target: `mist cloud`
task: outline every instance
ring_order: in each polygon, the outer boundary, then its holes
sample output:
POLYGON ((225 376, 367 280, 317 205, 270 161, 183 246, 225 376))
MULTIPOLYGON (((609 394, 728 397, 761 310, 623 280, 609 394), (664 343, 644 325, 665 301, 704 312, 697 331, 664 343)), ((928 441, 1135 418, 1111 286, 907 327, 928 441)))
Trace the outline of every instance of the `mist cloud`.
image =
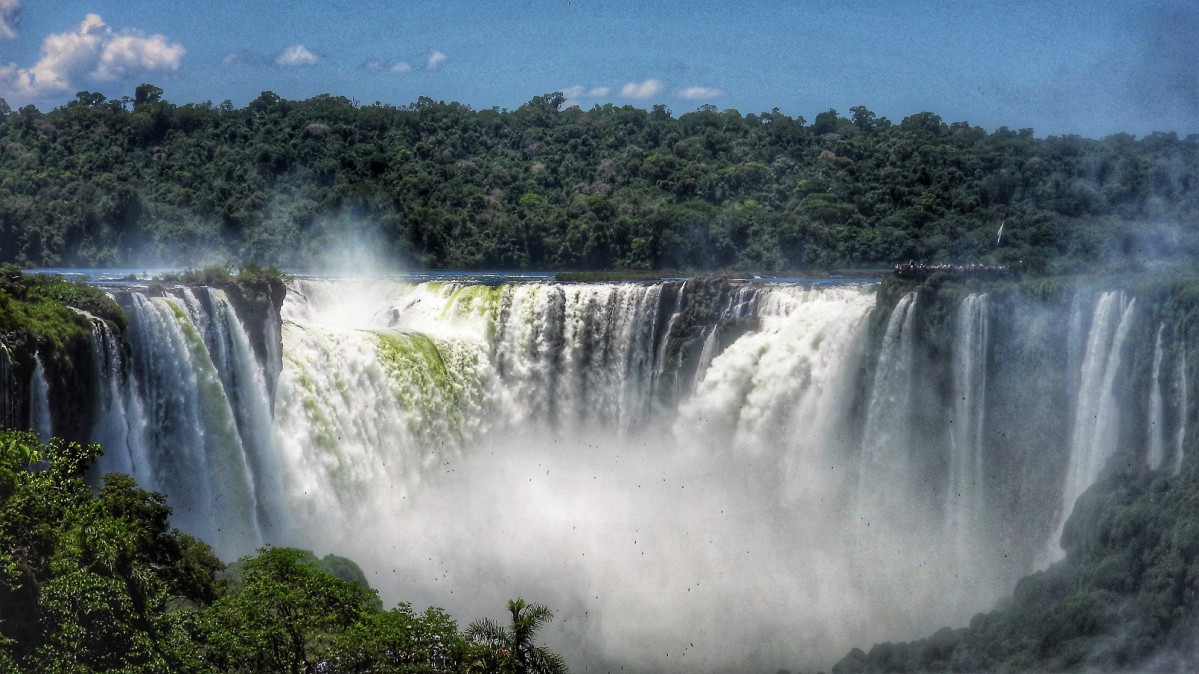
MULTIPOLYGON (((180 44, 171 42, 163 35, 144 36, 135 30, 114 31, 98 14, 89 14, 73 31, 47 36, 43 43, 40 60, 31 68, 23 68, 15 64, 0 67, 0 93, 20 99, 35 99, 77 88, 81 79, 108 81, 177 70, 186 51, 180 44)), ((11 16, 0 11, 0 16, 11 16)))

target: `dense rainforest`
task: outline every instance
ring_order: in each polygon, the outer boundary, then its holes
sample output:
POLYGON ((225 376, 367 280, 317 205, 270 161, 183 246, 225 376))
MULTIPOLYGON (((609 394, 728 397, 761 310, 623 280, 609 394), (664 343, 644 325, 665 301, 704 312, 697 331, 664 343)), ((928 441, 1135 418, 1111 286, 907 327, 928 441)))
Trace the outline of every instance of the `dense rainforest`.
POLYGON ((1130 268, 1150 260, 1199 254, 1194 222, 1199 210, 1199 137, 1160 132, 1138 139, 1124 133, 1097 140, 1074 136, 1037 138, 1031 129, 988 131, 922 111, 895 123, 863 107, 818 113, 812 122, 775 111, 752 115, 708 106, 677 116, 663 106, 566 108, 560 92, 536 97, 515 110, 481 109, 422 98, 409 106, 367 105, 329 94, 294 102, 267 91, 241 109, 227 102, 171 104, 158 86, 144 84, 120 101, 84 91, 68 104, 44 113, 30 105, 15 111, 0 100, 0 260, 27 266, 197 264, 230 260, 309 268, 337 263, 325 255, 337 246, 416 266, 450 268, 757 270, 814 269, 906 261, 1014 264, 1063 272, 1096 266, 1130 268))

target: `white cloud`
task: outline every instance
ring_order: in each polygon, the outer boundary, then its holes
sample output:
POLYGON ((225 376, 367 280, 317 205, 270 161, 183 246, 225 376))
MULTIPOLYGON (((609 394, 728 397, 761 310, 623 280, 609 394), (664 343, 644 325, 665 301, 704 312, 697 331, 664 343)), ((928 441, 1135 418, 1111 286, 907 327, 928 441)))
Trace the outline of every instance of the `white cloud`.
POLYGON ((405 62, 399 62, 389 65, 376 60, 371 60, 364 63, 363 67, 373 72, 388 73, 404 73, 411 72, 413 69, 411 65, 405 62))
POLYGON ((118 36, 109 41, 103 51, 93 76, 102 80, 112 80, 123 79, 137 72, 144 70, 159 71, 176 69, 184 50, 180 45, 170 45, 164 36, 156 35, 149 38, 143 38, 131 36, 118 36))
POLYGON ((17 37, 17 26, 19 22, 19 14, 21 8, 19 0, 0 0, 0 39, 11 39, 17 37))
POLYGON ((31 100, 75 89, 79 79, 106 81, 129 78, 149 73, 176 71, 186 51, 180 44, 168 42, 166 37, 159 35, 144 37, 140 32, 128 30, 115 31, 97 14, 90 14, 71 32, 48 35, 43 42, 40 60, 30 68, 22 68, 12 63, 0 67, 0 93, 20 100, 31 100))
POLYGON ((659 93, 662 88, 662 84, 659 80, 650 78, 640 83, 632 82, 625 85, 621 90, 621 95, 626 98, 643 99, 647 99, 652 97, 659 93))
POLYGON ((425 69, 430 71, 438 69, 448 58, 443 52, 437 50, 433 50, 428 58, 425 69))
POLYGON ((305 66, 314 64, 319 60, 318 56, 310 51, 302 44, 297 44, 287 48, 276 57, 275 64, 282 66, 305 66))
POLYGON ((608 95, 610 91, 610 87, 598 87, 588 88, 580 85, 576 85, 562 89, 562 93, 568 98, 591 97, 602 97, 608 95))
POLYGON ((561 90, 566 98, 565 107, 581 106, 580 99, 589 98, 601 98, 606 96, 611 92, 611 87, 593 87, 589 88, 581 85, 575 85, 561 90))
POLYGON ((688 100, 710 99, 722 96, 726 93, 723 89, 713 87, 695 86, 691 86, 675 92, 676 97, 681 99, 688 100))

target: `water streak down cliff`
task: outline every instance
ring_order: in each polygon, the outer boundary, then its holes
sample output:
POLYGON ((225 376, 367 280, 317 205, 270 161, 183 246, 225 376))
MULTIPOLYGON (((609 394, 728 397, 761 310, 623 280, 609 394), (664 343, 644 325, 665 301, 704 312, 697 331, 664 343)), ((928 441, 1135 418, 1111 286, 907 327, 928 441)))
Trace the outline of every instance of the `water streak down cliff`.
POLYGON ((1044 298, 951 289, 880 293, 875 285, 756 285, 704 280, 647 284, 472 284, 297 280, 277 313, 210 287, 121 293, 131 323, 121 345, 97 320, 93 348, 98 409, 93 438, 107 447, 100 469, 130 472, 146 487, 168 493, 178 525, 210 541, 228 558, 267 542, 332 550, 359 560, 386 597, 437 603, 471 618, 480 608, 523 593, 558 607, 566 654, 664 669, 724 669, 741 664, 825 666, 856 643, 913 637, 988 608, 1018 577, 1058 556, 1056 538, 1074 500, 1112 459, 1179 471, 1190 443, 1188 326, 1168 299, 1078 289, 1044 298))

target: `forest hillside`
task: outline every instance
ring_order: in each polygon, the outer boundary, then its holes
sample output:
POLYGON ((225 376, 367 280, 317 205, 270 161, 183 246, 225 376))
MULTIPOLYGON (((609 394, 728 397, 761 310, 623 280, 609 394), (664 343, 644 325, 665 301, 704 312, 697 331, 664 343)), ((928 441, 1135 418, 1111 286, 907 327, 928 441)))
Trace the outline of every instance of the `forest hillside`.
POLYGON ((749 114, 707 106, 678 116, 663 106, 566 108, 561 92, 538 96, 514 110, 482 109, 421 98, 409 106, 367 105, 330 94, 295 102, 266 91, 247 105, 169 102, 158 86, 143 84, 122 100, 84 91, 68 104, 45 113, 29 105, 16 111, 0 100, 0 260, 27 266, 113 266, 248 261, 292 267, 327 267, 329 250, 369 251, 413 267, 458 268, 753 270, 821 269, 908 261, 1009 264, 1056 271, 1135 267, 1156 259, 1192 257, 1199 249, 1194 227, 1199 207, 1199 136, 1036 137, 1031 129, 989 131, 923 111, 893 123, 863 107, 817 113, 812 121, 774 111, 749 114))

